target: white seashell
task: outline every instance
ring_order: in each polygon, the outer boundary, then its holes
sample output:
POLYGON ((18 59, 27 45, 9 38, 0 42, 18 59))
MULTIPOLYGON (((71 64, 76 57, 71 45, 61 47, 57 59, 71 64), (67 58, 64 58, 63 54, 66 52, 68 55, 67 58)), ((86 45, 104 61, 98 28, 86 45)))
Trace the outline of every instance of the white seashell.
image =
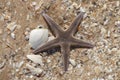
POLYGON ((31 31, 30 34, 29 42, 32 48, 35 49, 39 46, 46 42, 47 42, 48 38, 48 30, 46 29, 35 29, 31 31))
POLYGON ((42 65, 43 65, 42 58, 42 56, 38 55, 27 55, 27 58, 34 62, 35 63, 42 65))

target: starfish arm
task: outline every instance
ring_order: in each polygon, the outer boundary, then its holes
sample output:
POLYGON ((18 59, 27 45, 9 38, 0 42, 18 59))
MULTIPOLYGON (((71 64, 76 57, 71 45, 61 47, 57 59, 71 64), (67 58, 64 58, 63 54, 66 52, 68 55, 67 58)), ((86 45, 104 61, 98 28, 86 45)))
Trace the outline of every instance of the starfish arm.
POLYGON ((53 39, 55 40, 50 41, 45 44, 44 44, 36 49, 36 50, 33 51, 34 54, 36 54, 43 51, 56 47, 60 46, 59 45, 57 42, 57 39, 53 39))
POLYGON ((52 18, 50 18, 47 14, 43 13, 43 17, 48 25, 51 31, 54 36, 58 36, 62 31, 62 30, 57 23, 54 22, 52 18))
POLYGON ((72 46, 70 47, 79 48, 93 48, 95 46, 93 44, 86 42, 73 38, 72 42, 71 43, 72 46))
POLYGON ((62 44, 61 47, 61 51, 63 59, 64 72, 65 71, 67 71, 69 63, 69 59, 70 47, 68 44, 62 44))
POLYGON ((68 30, 66 31, 68 32, 72 35, 74 35, 76 32, 78 27, 81 23, 83 19, 84 12, 80 12, 79 14, 75 19, 68 30))

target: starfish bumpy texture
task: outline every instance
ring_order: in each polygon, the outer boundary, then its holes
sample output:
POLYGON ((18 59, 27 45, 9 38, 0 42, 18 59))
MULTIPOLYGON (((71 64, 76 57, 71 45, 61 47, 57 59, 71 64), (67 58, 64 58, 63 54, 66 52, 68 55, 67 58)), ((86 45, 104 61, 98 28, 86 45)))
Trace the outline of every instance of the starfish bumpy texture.
POLYGON ((63 56, 64 71, 67 71, 68 67, 69 59, 69 55, 71 47, 78 48, 91 48, 95 47, 91 44, 80 40, 75 38, 74 36, 78 28, 78 27, 83 19, 84 12, 80 12, 79 14, 70 26, 66 31, 62 30, 57 23, 54 22, 52 18, 50 18, 47 14, 43 13, 43 17, 48 25, 49 28, 52 33, 55 37, 55 39, 50 41, 39 47, 35 50, 34 49, 33 53, 36 54, 40 52, 42 52, 51 48, 57 47, 61 47, 61 52, 63 56))

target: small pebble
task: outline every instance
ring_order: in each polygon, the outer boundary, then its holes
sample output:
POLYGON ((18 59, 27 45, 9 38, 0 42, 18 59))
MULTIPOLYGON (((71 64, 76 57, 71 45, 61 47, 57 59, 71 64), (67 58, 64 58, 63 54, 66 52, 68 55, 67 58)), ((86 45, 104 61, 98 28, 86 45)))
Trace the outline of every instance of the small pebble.
POLYGON ((112 34, 113 37, 116 38, 120 37, 120 35, 118 34, 112 34))
POLYGON ((110 51, 115 52, 119 49, 115 48, 111 48, 113 49, 110 51))
POLYGON ((16 27, 17 27, 15 22, 12 22, 7 25, 7 29, 9 29, 12 33, 14 31, 16 27))
POLYGON ((28 34, 29 36, 29 32, 27 30, 24 34, 27 36, 28 34))
POLYGON ((49 59, 47 59, 47 63, 50 63, 52 61, 49 59))
POLYGON ((11 38, 15 39, 16 38, 14 33, 9 34, 11 35, 11 38))
POLYGON ((29 35, 27 35, 26 37, 25 35, 25 40, 28 41, 29 39, 29 35))
POLYGON ((99 75, 97 74, 101 74, 99 73, 103 70, 99 67, 97 65, 94 69, 96 74, 99 75))
POLYGON ((106 79, 110 80, 114 80, 114 76, 112 75, 108 75, 108 78, 106 79))
POLYGON ((40 29, 45 27, 43 25, 39 25, 35 28, 40 29))
POLYGON ((72 65, 72 66, 76 66, 76 64, 75 60, 71 59, 69 59, 69 60, 72 65))
POLYGON ((96 23, 91 24, 93 25, 89 25, 92 27, 98 26, 98 24, 96 23))
POLYGON ((81 13, 82 12, 86 12, 85 8, 81 7, 80 8, 81 13))
POLYGON ((38 75, 42 73, 44 71, 40 68, 36 68, 28 64, 26 65, 27 67, 33 75, 38 75))
POLYGON ((116 21, 115 23, 115 27, 116 25, 119 29, 120 27, 120 21, 116 21))
POLYGON ((0 69, 4 68, 5 64, 5 61, 0 64, 0 69))
POLYGON ((101 34, 105 34, 106 33, 106 29, 103 27, 101 27, 101 34))
POLYGON ((17 65, 17 68, 23 67, 22 66, 24 63, 24 61, 22 61, 17 65))
POLYGON ((107 33, 107 37, 110 37, 111 36, 111 32, 109 30, 107 33))
POLYGON ((48 41, 50 41, 56 38, 54 36, 50 36, 48 39, 48 41))
POLYGON ((120 1, 116 1, 116 6, 119 7, 120 5, 120 1))
POLYGON ((31 2, 33 3, 30 5, 35 6, 37 5, 37 2, 31 2))
POLYGON ((4 33, 3 32, 1 28, 0 30, 0 34, 4 33))
POLYGON ((120 58, 116 63, 116 64, 120 69, 120 58))
POLYGON ((104 25, 107 25, 109 21, 109 19, 108 19, 104 21, 104 25))

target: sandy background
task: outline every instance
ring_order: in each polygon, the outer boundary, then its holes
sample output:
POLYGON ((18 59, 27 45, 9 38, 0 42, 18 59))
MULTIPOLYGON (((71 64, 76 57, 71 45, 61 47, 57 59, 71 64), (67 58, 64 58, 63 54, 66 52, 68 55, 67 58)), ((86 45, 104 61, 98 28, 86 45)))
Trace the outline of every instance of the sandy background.
POLYGON ((118 0, 0 0, 0 80, 120 80, 120 1, 118 0), (95 47, 92 49, 75 49, 70 52, 70 61, 69 68, 67 72, 63 74, 62 64, 62 60, 60 52, 55 51, 53 55, 49 55, 49 56, 45 53, 41 55, 42 64, 37 64, 30 60, 26 57, 28 54, 32 54, 31 51, 28 40, 28 36, 30 31, 41 25, 45 28, 47 28, 47 26, 45 22, 40 14, 42 11, 46 11, 47 14, 54 19, 54 21, 58 23, 63 29, 67 29, 77 14, 81 11, 85 11, 86 13, 84 19, 82 23, 78 29, 78 31, 76 35, 75 34, 76 38, 95 44, 95 47))

